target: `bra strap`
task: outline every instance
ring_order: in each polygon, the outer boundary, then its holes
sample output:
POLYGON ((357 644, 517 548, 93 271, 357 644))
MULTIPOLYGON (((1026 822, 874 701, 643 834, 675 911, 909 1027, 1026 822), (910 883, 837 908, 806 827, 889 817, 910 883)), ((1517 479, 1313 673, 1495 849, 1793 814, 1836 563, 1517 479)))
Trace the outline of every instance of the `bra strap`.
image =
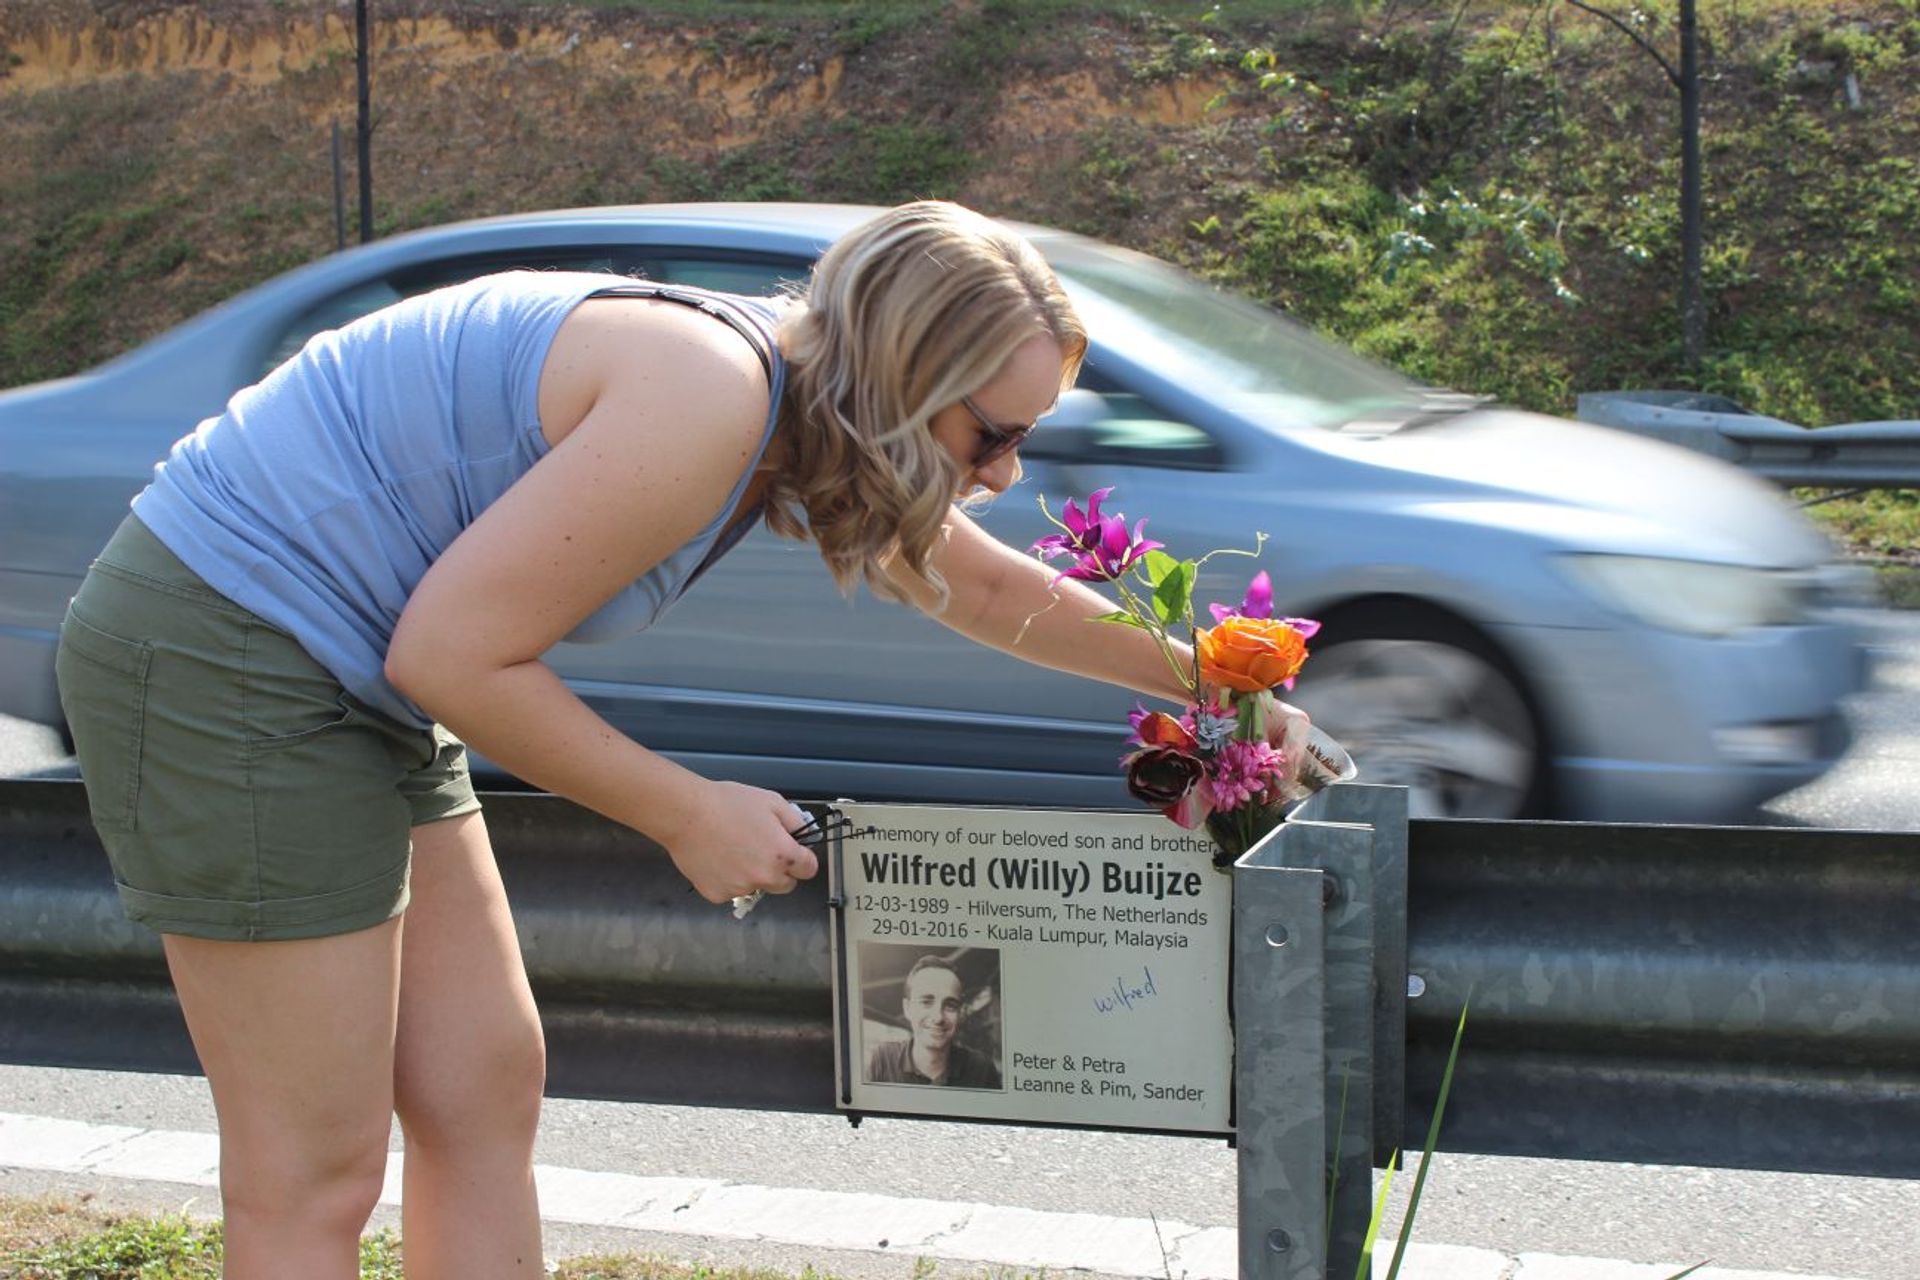
POLYGON ((690 306, 726 323, 747 340, 759 359, 770 385, 774 376, 773 357, 770 342, 759 329, 740 318, 731 307, 709 295, 671 286, 637 281, 630 285, 614 286, 591 295, 595 297, 611 296, 617 297, 656 298, 690 306))

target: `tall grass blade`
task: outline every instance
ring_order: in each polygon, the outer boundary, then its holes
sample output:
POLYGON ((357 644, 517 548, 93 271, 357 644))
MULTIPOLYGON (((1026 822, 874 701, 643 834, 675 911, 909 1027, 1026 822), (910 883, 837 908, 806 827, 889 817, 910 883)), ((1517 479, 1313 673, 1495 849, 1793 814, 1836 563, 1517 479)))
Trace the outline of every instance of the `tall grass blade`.
POLYGON ((1396 1280, 1411 1235, 1423 1189, 1447 1104, 1464 1033, 1470 999, 1470 992, 1462 1010, 1444 1072, 1441 1086, 1406 1212, 1385 1280, 1396 1280))
POLYGON ((1682 1280, 1708 1265, 1710 1259, 1701 1261, 1670 1277, 1666 1280, 1682 1280))
POLYGON ((1369 1280, 1372 1258, 1398 1162, 1399 1152, 1395 1151, 1391 1155, 1377 1195, 1355 1274, 1354 1280, 1369 1280))
POLYGON ((1344 1124, 1347 1109, 1349 1088, 1352 1074, 1350 1068, 1343 1073, 1338 1121, 1335 1129, 1331 1164, 1329 1170, 1326 1203, 1326 1219, 1324 1240, 1331 1251, 1335 1208, 1335 1198, 1339 1184, 1344 1124))

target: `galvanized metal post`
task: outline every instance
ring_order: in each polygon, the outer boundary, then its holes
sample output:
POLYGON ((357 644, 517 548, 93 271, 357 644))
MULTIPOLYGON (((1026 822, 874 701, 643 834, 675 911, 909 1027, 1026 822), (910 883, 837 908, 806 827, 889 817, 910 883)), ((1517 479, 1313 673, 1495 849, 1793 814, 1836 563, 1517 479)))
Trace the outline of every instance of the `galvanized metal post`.
POLYGON ((1270 836, 1277 861, 1286 866, 1318 869, 1326 873, 1322 884, 1325 970, 1324 1101, 1329 1147, 1326 1157, 1332 1200, 1327 1258, 1329 1276, 1351 1276, 1358 1268, 1371 1207, 1375 1077, 1375 905, 1372 897, 1374 830, 1364 825, 1290 821, 1270 836))
POLYGON ((1236 1118, 1239 1172, 1238 1206, 1240 1275, 1251 1280, 1325 1280, 1327 1260, 1325 1066, 1324 1016, 1325 986, 1322 872, 1273 865, 1277 850, 1269 840, 1235 864, 1233 923, 1236 1118))
POLYGON ((1409 984, 1415 979, 1408 967, 1408 793, 1404 787, 1348 783, 1323 791, 1296 813, 1299 818, 1332 823, 1360 823, 1374 829, 1370 866, 1373 927, 1374 1001, 1373 1078, 1373 1166, 1383 1169, 1394 1152, 1405 1148, 1406 1033, 1409 984))

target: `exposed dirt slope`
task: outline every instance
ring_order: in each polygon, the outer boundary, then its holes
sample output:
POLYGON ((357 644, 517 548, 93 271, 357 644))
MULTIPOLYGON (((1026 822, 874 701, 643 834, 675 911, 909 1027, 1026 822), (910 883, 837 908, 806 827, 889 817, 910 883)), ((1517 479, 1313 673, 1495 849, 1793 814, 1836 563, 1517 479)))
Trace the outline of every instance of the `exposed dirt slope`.
MULTIPOLYGON (((637 7, 505 6, 458 0, 374 0, 374 176, 378 231, 512 210, 645 200, 804 198, 883 203, 918 195, 951 196, 1006 216, 1066 226, 1183 260, 1270 299, 1420 376, 1566 413, 1577 389, 1694 381, 1804 422, 1920 410, 1920 294, 1910 263, 1920 232, 1920 21, 1912 0, 1748 1, 1715 9, 1708 103, 1709 281, 1715 363, 1693 374, 1676 362, 1673 95, 1657 67, 1609 27, 1564 5, 1426 0, 1240 25, 1199 21, 1197 5, 1080 13, 1037 0, 848 6, 835 17, 755 5, 756 18, 688 20, 637 7)), ((0 387, 84 368, 258 279, 331 250, 335 233, 332 130, 341 125, 351 205, 354 83, 350 0, 6 0, 0 22, 0 387)), ((1671 45, 1672 30, 1651 21, 1648 38, 1671 45)))

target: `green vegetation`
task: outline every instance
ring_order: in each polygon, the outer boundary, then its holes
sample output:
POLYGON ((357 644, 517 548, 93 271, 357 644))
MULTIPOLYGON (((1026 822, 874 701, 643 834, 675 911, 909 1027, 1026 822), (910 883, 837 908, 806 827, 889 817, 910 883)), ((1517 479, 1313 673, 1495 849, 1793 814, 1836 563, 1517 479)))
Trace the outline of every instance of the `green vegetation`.
MULTIPOLYGON (((215 1280, 220 1274, 222 1235, 218 1223, 197 1222, 183 1216, 151 1217, 101 1213, 62 1200, 0 1198, 0 1276, 12 1280, 215 1280)), ((630 1255, 587 1255, 562 1261, 549 1275, 556 1280, 831 1280, 808 1267, 797 1277, 765 1270, 682 1265, 668 1260, 630 1255)), ((361 1240, 360 1280, 403 1280, 401 1252, 393 1232, 382 1230, 361 1240)), ((999 1280, 1015 1280, 1015 1273, 1001 1271, 999 1280)))
MULTIPOLYGON (((485 72, 434 76, 425 61, 388 56, 376 78, 375 209, 381 234, 461 217, 574 204, 687 199, 825 199, 881 203, 930 194, 1085 232, 1167 257, 1292 311, 1329 334, 1422 379, 1565 416, 1582 390, 1695 386, 1805 425, 1914 416, 1920 409, 1920 78, 1920 5, 1913 0, 1700 0, 1708 56, 1705 118, 1708 356, 1694 369, 1680 357, 1677 102, 1660 69, 1617 30, 1559 0, 1227 0, 1220 4, 1111 0, 647 0, 487 9, 445 0, 445 14, 468 27, 485 72), (503 27, 518 12, 535 28, 610 37, 634 56, 568 60, 503 27), (684 59, 671 75, 640 64, 646 53, 684 59)), ((20 160, 0 176, 0 386, 49 378, 99 362, 243 287, 333 247, 329 121, 351 122, 351 64, 322 50, 264 86, 182 69, 9 94, 0 145, 20 160)), ((1896 557, 1916 546, 1897 497, 1816 509, 1837 528, 1896 557)), ((1676 0, 1633 5, 1644 37, 1671 49, 1676 0)))
POLYGON ((220 1244, 218 1227, 198 1226, 184 1218, 121 1220, 71 1211, 48 1201, 8 1206, 9 1229, 0 1239, 0 1273, 26 1280, 77 1280, 83 1277, 105 1280, 195 1280, 220 1276, 220 1244), (21 1226, 22 1218, 32 1220, 33 1229, 21 1226))
MULTIPOLYGON (((217 1280, 221 1272, 222 1232, 219 1223, 198 1222, 180 1214, 154 1218, 97 1213, 55 1199, 0 1200, 0 1275, 18 1280, 217 1280)), ((391 1232, 383 1231, 367 1236, 361 1243, 361 1280, 403 1280, 398 1244, 391 1232)), ((585 1280, 590 1273, 575 1273, 575 1280, 585 1280)))
POLYGON ((1920 490, 1851 492, 1832 494, 1808 490, 1797 494, 1807 505, 1806 511, 1838 541, 1852 548, 1855 554, 1876 563, 1879 590, 1887 603, 1896 608, 1920 608, 1920 490))
MULTIPOLYGON (((525 11, 582 8, 634 12, 682 19, 711 21, 726 20, 784 21, 828 19, 877 20, 891 28, 937 18, 952 7, 948 0, 506 0, 509 7, 525 11)), ((1260 18, 1288 12, 1378 8, 1377 0, 1223 0, 1166 7, 1184 17, 1260 18)), ((1009 12, 1017 8, 1048 22, 1070 22, 1092 16, 1124 19, 1155 7, 1132 0, 1023 0, 1018 4, 1004 3, 1009 12)))
MULTIPOLYGON (((1715 48, 1708 134, 1708 261, 1711 357, 1698 372, 1681 364, 1675 294, 1679 254, 1673 96, 1648 59, 1600 24, 1571 22, 1560 6, 1511 4, 1476 25, 1402 24, 1354 41, 1336 66, 1306 64, 1299 46, 1247 44, 1227 104, 1255 105, 1266 115, 1265 182, 1243 189, 1219 214, 1238 234, 1197 257, 1215 276, 1288 306, 1312 322, 1419 377, 1563 414, 1578 391, 1608 386, 1697 386, 1805 424, 1912 416, 1920 391, 1920 300, 1906 247, 1920 230, 1920 123, 1893 83, 1920 68, 1920 23, 1893 13, 1860 20, 1833 7, 1703 4, 1715 48), (1809 65, 1825 76, 1873 76, 1882 95, 1871 111, 1850 109, 1835 83, 1802 84, 1809 65)), ((1665 17, 1645 6, 1656 39, 1665 17)))

